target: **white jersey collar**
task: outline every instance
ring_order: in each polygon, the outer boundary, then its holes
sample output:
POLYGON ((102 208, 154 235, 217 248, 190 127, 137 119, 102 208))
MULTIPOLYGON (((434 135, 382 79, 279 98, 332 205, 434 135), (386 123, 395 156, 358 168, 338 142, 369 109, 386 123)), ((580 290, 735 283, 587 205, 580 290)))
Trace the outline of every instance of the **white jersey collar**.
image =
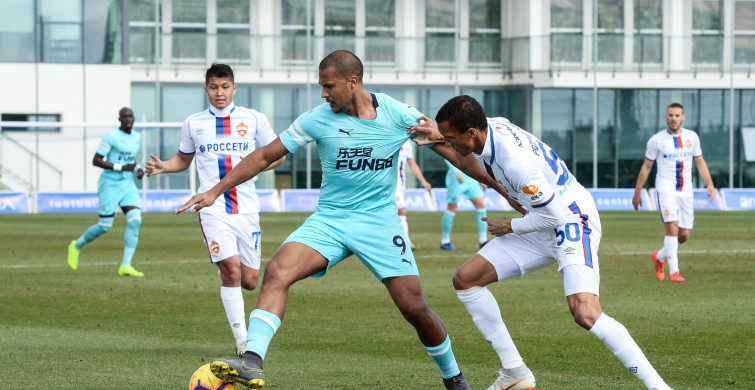
POLYGON ((211 104, 209 110, 210 114, 215 116, 218 117, 224 117, 230 115, 235 109, 235 105, 232 101, 230 104, 223 109, 220 109, 216 107, 211 104))
POLYGON ((494 149, 493 140, 494 136, 492 127, 488 124, 488 129, 484 145, 483 150, 480 154, 472 153, 478 158, 482 158, 487 161, 488 161, 492 164, 495 157, 493 155, 495 151, 494 149))

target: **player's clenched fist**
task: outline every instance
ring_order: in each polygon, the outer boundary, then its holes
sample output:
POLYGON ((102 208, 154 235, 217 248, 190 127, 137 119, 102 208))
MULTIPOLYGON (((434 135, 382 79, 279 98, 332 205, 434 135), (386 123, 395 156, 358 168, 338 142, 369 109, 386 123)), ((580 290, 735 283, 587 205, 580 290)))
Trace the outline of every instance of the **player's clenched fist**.
POLYGON ((162 173, 164 166, 164 162, 157 157, 153 154, 149 154, 152 160, 146 162, 146 172, 148 176, 153 176, 162 173))

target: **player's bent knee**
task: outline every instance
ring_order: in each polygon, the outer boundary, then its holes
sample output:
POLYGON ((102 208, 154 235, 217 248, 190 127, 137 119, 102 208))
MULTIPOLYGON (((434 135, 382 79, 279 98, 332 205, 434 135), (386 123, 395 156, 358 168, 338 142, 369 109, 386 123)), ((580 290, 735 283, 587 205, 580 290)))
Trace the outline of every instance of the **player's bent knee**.
POLYGON ((601 313, 600 312, 596 313, 594 310, 590 310, 576 309, 573 314, 574 321, 580 326, 588 330, 591 329, 599 317, 601 313))
POLYGON ((247 290, 253 290, 257 287, 258 281, 257 277, 252 277, 254 278, 248 278, 242 279, 241 283, 242 287, 243 288, 247 290))

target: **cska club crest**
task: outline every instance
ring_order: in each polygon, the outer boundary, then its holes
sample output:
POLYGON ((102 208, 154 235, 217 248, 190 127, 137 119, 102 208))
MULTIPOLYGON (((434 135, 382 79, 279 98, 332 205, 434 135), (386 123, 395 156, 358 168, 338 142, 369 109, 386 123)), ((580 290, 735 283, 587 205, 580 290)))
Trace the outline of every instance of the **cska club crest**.
POLYGON ((686 140, 685 144, 688 149, 691 149, 692 147, 692 141, 688 139, 689 140, 686 140))
POLYGON ((248 130, 248 127, 242 122, 236 126, 236 130, 238 134, 242 137, 243 137, 247 134, 248 130))

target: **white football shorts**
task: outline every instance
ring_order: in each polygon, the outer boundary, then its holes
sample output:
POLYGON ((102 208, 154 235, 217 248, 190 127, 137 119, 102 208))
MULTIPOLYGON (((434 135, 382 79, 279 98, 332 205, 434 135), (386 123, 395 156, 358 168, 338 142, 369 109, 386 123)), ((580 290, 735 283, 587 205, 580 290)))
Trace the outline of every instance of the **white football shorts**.
POLYGON ((570 207, 573 213, 568 222, 557 229, 520 234, 513 233, 494 238, 476 253, 491 263, 496 270, 499 281, 533 272, 557 262, 559 271, 564 277, 564 289, 566 297, 582 291, 599 295, 599 271, 598 250, 602 234, 600 221, 594 202, 585 202, 577 207, 575 202, 570 207))
POLYGON ((207 246, 211 261, 215 263, 239 254, 241 264, 254 269, 260 269, 261 249, 261 234, 259 220, 259 214, 255 213, 249 214, 216 214, 199 212, 199 220, 205 242, 207 246))
POLYGON ((397 209, 405 208, 406 206, 405 196, 406 188, 399 185, 397 188, 395 196, 395 205, 397 209))
POLYGON ((665 223, 678 221, 678 227, 686 229, 692 229, 694 220, 693 193, 686 193, 677 191, 667 192, 656 191, 656 202, 663 222, 665 223))

